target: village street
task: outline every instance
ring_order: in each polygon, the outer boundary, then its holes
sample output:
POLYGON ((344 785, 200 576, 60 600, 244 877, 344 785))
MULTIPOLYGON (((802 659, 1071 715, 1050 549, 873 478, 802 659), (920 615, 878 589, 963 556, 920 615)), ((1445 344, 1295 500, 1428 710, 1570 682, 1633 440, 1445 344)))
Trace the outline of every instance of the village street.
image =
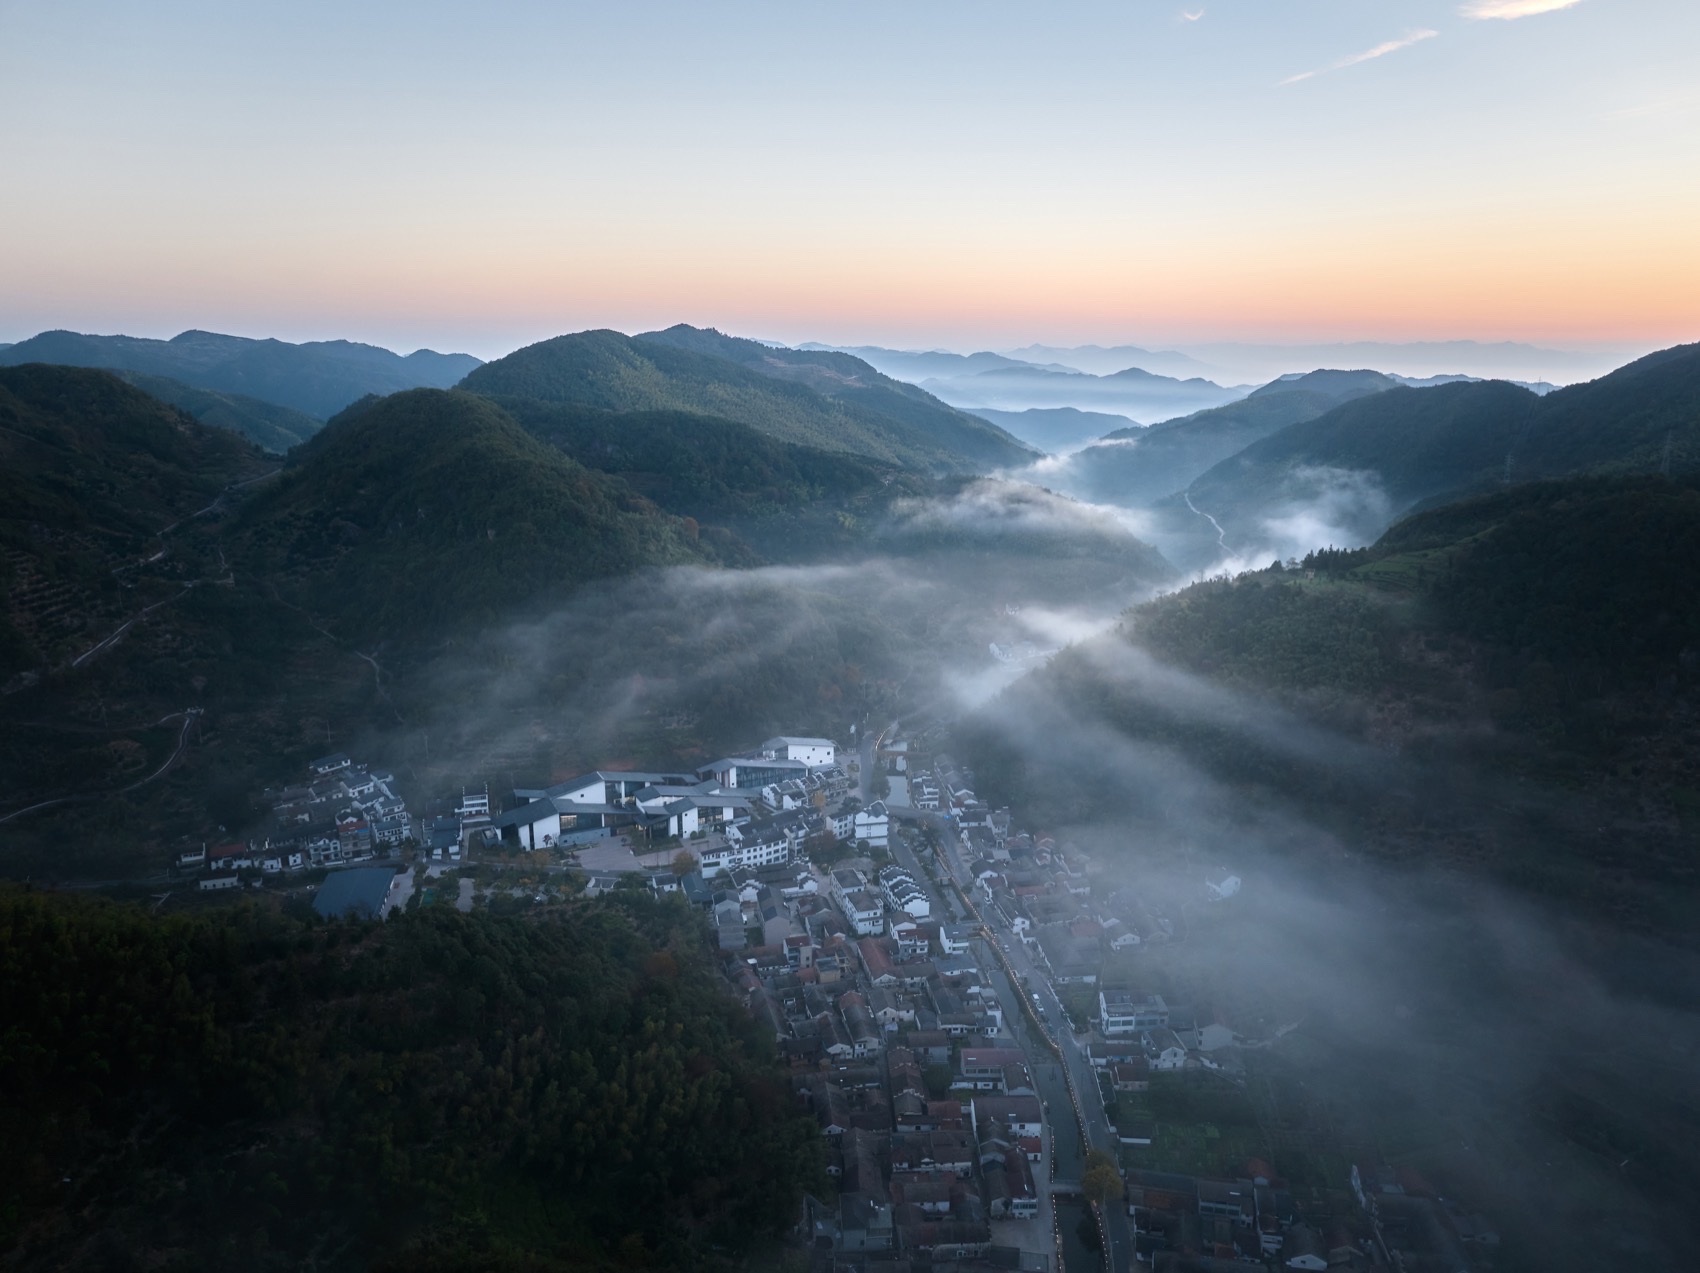
MULTIPOLYGON (((1022 1243, 1024 1249, 1053 1250, 1053 1234, 1061 1236, 1066 1267, 1090 1269, 1099 1259, 1081 1243, 1076 1228, 1086 1210, 1079 1194, 1087 1147, 1096 1146, 1114 1154, 1116 1138, 1110 1133, 1097 1083, 1084 1048, 1068 1033, 1062 1007, 1046 979, 1026 961, 1025 952, 1014 951, 1011 963, 1037 992, 1051 1023, 1063 1023, 1063 1055, 1069 1066, 1068 1077, 1046 1037, 1036 1028, 1023 1003, 1024 990, 1010 980, 992 943, 997 942, 1007 951, 1022 944, 988 930, 988 938, 973 943, 978 963, 1002 1002, 1007 1030, 1022 1049, 1044 1108, 1047 1132, 1045 1161, 1040 1165, 1041 1211, 1037 1219, 1020 1225, 1041 1237, 1043 1248, 1022 1243), (1083 1145, 1068 1082, 1071 1077, 1082 1097, 1080 1108, 1087 1127, 1088 1141, 1083 1145), (1053 1214, 1061 1206, 1062 1224, 1057 1224, 1053 1214)), ((898 833, 889 841, 893 856, 927 892, 934 906, 957 921, 965 916, 954 890, 936 886, 917 860, 906 834, 898 833)), ((1110 1242, 1110 1268, 1116 1273, 1128 1273, 1133 1256, 1133 1236, 1119 1207, 1106 1208, 1106 1225, 1110 1242)), ((915 820, 931 822, 938 816, 914 810, 915 820)), ((938 818, 948 834, 949 823, 938 818)))
MULTIPOLYGON (((1091 1036, 1076 1037, 1048 977, 1033 963, 1023 943, 1002 927, 994 910, 982 910, 989 941, 997 944, 1038 1003, 1055 1034, 1068 1075, 1079 1095, 1078 1111, 1086 1129, 1088 1145, 1081 1146, 1071 1100, 1057 1056, 1036 1030, 1022 1006, 1023 988, 1011 984, 995 954, 981 945, 981 961, 1005 1005, 1011 1027, 1026 1053, 1046 1108, 1055 1154, 1054 1180, 1077 1190, 1083 1172, 1085 1148, 1098 1148, 1117 1158, 1118 1142, 1105 1113, 1102 1096, 1087 1050, 1091 1036)), ((893 816, 914 822, 934 844, 938 857, 965 894, 972 887, 953 825, 942 815, 921 810, 893 809, 893 816)), ((1126 1273, 1132 1267, 1136 1242, 1123 1207, 1105 1207, 1105 1222, 1112 1273, 1126 1273)), ((935 893, 902 835, 892 837, 894 855, 935 893)), ((949 913, 960 915, 960 902, 949 897, 949 913)), ((1065 1245, 1074 1236, 1064 1232, 1065 1245)))

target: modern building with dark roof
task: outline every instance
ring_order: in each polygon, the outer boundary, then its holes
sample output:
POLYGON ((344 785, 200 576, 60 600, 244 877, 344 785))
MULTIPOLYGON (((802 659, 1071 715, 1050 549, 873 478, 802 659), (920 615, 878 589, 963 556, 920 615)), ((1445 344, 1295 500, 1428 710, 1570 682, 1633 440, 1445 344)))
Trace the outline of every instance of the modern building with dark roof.
POLYGON ((396 873, 386 866, 342 871, 331 874, 317 892, 313 903, 314 911, 326 918, 383 918, 387 912, 389 892, 396 873))

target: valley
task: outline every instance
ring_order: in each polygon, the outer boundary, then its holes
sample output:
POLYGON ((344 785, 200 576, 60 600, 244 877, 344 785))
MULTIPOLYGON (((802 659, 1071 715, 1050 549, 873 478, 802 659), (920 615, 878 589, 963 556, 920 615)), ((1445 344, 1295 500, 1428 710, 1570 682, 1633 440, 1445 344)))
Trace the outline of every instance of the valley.
MULTIPOLYGON (((1567 1266, 1537 1217, 1561 1205, 1601 1244, 1674 1269, 1694 1241, 1675 1167, 1694 1110, 1680 1087, 1635 1071, 1636 1053, 1576 1047, 1549 984, 1582 985, 1605 1028, 1691 1056, 1694 722, 1695 351, 1684 347, 1547 397, 1491 381, 1410 388, 1376 372, 1319 370, 1038 463, 1024 442, 830 350, 802 355, 678 327, 643 337, 565 336, 478 368, 460 385, 361 398, 278 457, 127 379, 37 364, 0 371, 15 516, 6 521, 6 736, 0 862, 11 877, 142 899, 175 940, 211 941, 231 923, 309 963, 340 928, 380 963, 389 945, 633 923, 637 945, 689 963, 750 1026, 751 1083, 791 1083, 801 1117, 771 1124, 799 1165, 786 1195, 839 1250, 984 1243, 1073 1268, 1208 1249, 1263 1257, 1323 1242, 1350 1266, 1455 1256, 1480 1270, 1567 1266), (1029 1184, 1007 1156, 978 1161, 941 1219, 905 1211, 939 1191, 904 1156, 976 1110, 997 1119, 1048 1103, 1029 1184), (310 901, 377 869, 386 924, 312 926, 310 901), (973 1048, 1015 1048, 1034 1087, 955 1088, 973 1048), (1165 1003, 1161 1019, 1124 1031, 1107 1005, 1125 995, 1165 1003), (829 997, 799 971, 794 936, 848 984, 829 997), (787 746, 855 750, 853 770, 785 760, 787 746), (841 1057, 835 1041, 889 1001, 896 1017, 841 1057), (927 1022, 973 1016, 984 1045, 940 1032, 927 1022), (967 954, 939 950, 960 923, 980 926, 967 954), (1199 1211, 1245 1189, 1246 1212, 1199 1211)), ((500 1250, 525 1228, 514 1216, 476 1233, 438 1217, 401 1237, 418 1251, 500 1250)), ((379 1237, 299 1181, 269 1240, 298 1251, 290 1226, 318 1207, 357 1252, 379 1237)), ((252 1105, 160 1171, 185 1173, 239 1124, 291 1164, 298 1149, 252 1105)), ((26 1240, 44 1268, 77 1247, 56 1204, 37 1191, 26 1240)), ((701 1259, 709 1222, 677 1217, 628 1241, 701 1259)), ((543 1244, 559 1258, 615 1260, 618 1251, 561 1219, 543 1244)), ((482 1190, 534 1151, 508 1139, 496 1158, 462 1161, 482 1190)), ((29 923, 133 924, 97 907, 56 917, 17 893, 29 923)), ((793 1222, 772 1210, 740 1238, 775 1253, 793 1222)), ((100 1230, 116 1242, 153 1203, 129 1194, 100 1230)), ((190 1213, 173 1210, 157 1241, 178 1243, 190 1213)), ((404 1103, 376 1134, 408 1138, 404 1103)), ((142 1113, 119 1096, 112 1135, 142 1113)), ((288 1007, 303 1029, 333 1008, 288 1007)), ((535 1136, 535 1110, 499 1134, 535 1136)))

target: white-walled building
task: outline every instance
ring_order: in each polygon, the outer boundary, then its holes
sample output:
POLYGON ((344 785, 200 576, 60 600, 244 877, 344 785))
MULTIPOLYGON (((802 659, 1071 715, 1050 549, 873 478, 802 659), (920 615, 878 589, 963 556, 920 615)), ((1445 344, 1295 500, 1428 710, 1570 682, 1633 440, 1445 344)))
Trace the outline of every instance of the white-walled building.
POLYGON ((1166 1027, 1169 1021, 1169 1008, 1162 996, 1155 994, 1139 996, 1123 989, 1099 991, 1101 1032, 1107 1037, 1140 1033, 1166 1027))
POLYGON ((691 850, 698 858, 704 878, 735 868, 754 868, 787 864, 790 859, 790 840, 782 828, 756 823, 743 827, 727 827, 723 841, 704 847, 691 846, 691 850))
POLYGON ((836 748, 832 739, 780 736, 768 740, 762 744, 761 751, 777 758, 799 761, 812 767, 836 764, 836 748))
POLYGON ((858 841, 866 839, 871 847, 882 849, 888 847, 890 822, 889 813, 884 803, 877 800, 855 814, 854 837, 858 841))

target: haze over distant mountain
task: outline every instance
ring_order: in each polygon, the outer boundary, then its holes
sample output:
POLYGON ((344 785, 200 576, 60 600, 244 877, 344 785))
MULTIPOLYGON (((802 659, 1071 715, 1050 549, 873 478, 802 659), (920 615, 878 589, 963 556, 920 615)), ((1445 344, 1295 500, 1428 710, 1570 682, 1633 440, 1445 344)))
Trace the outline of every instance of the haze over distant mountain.
POLYGON ((951 407, 915 387, 885 377, 862 361, 842 353, 787 350, 682 325, 636 337, 605 330, 571 334, 535 344, 475 370, 462 384, 469 391, 493 397, 528 398, 621 411, 681 411, 733 419, 787 442, 854 454, 925 470, 979 471, 1028 461, 1031 451, 995 424, 951 407))
POLYGON ((1022 440, 1049 452, 1069 452, 1110 432, 1126 430, 1137 431, 1143 427, 1125 415, 1083 411, 1071 407, 1053 408, 1032 408, 1022 411, 1006 411, 984 407, 966 409, 1004 428, 1022 440))
MULTIPOLYGON (((929 378, 950 377, 1007 367, 1018 367, 1030 364, 1016 358, 985 351, 963 354, 943 350, 905 351, 873 346, 841 347, 809 342, 794 347, 803 352, 840 352, 859 358, 883 374, 902 381, 917 384, 929 378)), ((1052 369, 1069 369, 1058 365, 1052 369)))
POLYGON ((1219 546, 1233 553, 1267 541, 1279 547, 1284 534, 1348 547, 1370 541, 1400 516, 1422 504, 1523 481, 1586 474, 1682 473, 1700 467, 1700 343, 1659 351, 1597 380, 1539 396, 1503 381, 1448 384, 1428 389, 1397 389, 1357 400, 1268 435, 1197 477, 1170 511, 1170 529, 1188 526, 1198 541, 1189 552, 1168 539, 1162 545, 1184 563, 1196 564, 1219 546))
POLYGON ((270 452, 281 454, 312 436, 322 427, 323 422, 303 412, 248 396, 194 387, 166 377, 119 369, 113 374, 158 399, 183 409, 202 423, 241 434, 270 452))
POLYGON ((1199 377, 1179 380, 1132 366, 1106 376, 1028 365, 995 368, 966 375, 925 380, 921 387, 964 409, 989 408, 1008 411, 1065 407, 1124 415, 1139 423, 1152 423, 1238 400, 1249 391, 1244 387, 1224 387, 1199 377))
POLYGON ((1545 348, 1517 342, 1481 342, 1470 340, 1417 342, 1362 341, 1284 345, 1243 342, 1208 343, 1188 346, 1188 351, 1230 378, 1259 381, 1292 371, 1294 367, 1344 366, 1373 367, 1387 373, 1419 378, 1458 375, 1525 381, 1569 383, 1604 374, 1631 354, 1627 348, 1585 352, 1545 348))
POLYGON ((1159 374, 1180 378, 1216 375, 1216 369, 1198 359, 1177 350, 1152 350, 1133 345, 1106 347, 1095 345, 1060 347, 1036 343, 1019 349, 1006 351, 1010 358, 1037 364, 1056 364, 1094 375, 1109 375, 1134 365, 1159 374))
POLYGON ((1299 421, 1311 419, 1351 399, 1396 388, 1395 380, 1373 371, 1318 370, 1298 377, 1273 381, 1237 402, 1152 426, 1114 431, 1062 461, 1045 464, 1035 471, 1035 478, 1083 498, 1130 507, 1142 507, 1184 488, 1202 473, 1254 442, 1299 421))
POLYGON ((480 364, 472 355, 419 350, 405 357, 378 347, 341 340, 293 344, 273 339, 251 339, 191 329, 167 341, 126 336, 87 335, 65 331, 47 331, 0 351, 0 366, 37 362, 132 372, 164 377, 195 388, 239 395, 289 408, 322 421, 367 394, 385 394, 418 387, 448 388, 480 364))

